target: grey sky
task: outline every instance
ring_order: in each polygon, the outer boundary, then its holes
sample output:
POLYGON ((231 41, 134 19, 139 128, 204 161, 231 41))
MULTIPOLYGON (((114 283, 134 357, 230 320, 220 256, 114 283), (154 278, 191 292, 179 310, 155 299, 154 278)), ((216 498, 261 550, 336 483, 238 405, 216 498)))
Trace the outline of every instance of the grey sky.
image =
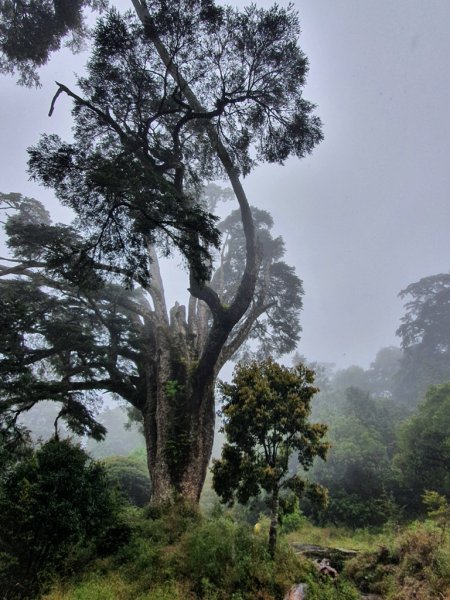
MULTIPOLYGON (((399 343, 394 334, 403 311, 397 295, 401 288, 424 276, 449 270, 450 240, 450 1, 446 0, 298 0, 295 4, 300 13, 302 28, 301 45, 310 60, 310 73, 304 96, 318 105, 317 112, 324 122, 325 141, 304 161, 291 160, 284 166, 261 166, 244 182, 252 203, 272 212, 277 233, 284 235, 288 262, 295 265, 305 284, 305 306, 302 318, 304 333, 298 350, 310 359, 336 362, 340 367, 355 363, 367 366, 381 346, 399 343)), ((0 124, 2 133, 0 191, 18 191, 52 203, 52 193, 26 180, 26 147, 36 142, 41 132, 57 132, 67 136, 70 130, 70 103, 64 98, 59 99, 55 115, 50 119, 46 116, 55 88, 54 79, 71 84, 74 70, 80 71, 82 59, 63 52, 42 70, 43 86, 39 91, 15 87, 13 78, 1 78, 0 124)), ((59 219, 65 213, 50 209, 59 219)), ((270 1, 257 3, 269 7, 270 1)))

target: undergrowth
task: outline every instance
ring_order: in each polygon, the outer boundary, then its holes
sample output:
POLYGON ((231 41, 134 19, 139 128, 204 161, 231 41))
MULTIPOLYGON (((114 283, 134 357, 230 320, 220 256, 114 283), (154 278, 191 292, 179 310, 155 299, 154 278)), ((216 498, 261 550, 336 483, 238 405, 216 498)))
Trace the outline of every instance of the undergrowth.
POLYGON ((275 560, 271 561, 267 547, 268 522, 263 518, 256 528, 218 510, 215 516, 204 517, 184 505, 168 509, 150 510, 128 509, 125 520, 131 531, 131 539, 109 556, 95 559, 83 572, 64 580, 55 581, 51 591, 41 600, 277 600, 283 598, 292 585, 302 583, 308 588, 307 600, 358 600, 362 593, 378 595, 385 600, 450 600, 450 544, 436 525, 430 522, 412 524, 402 530, 386 527, 379 532, 355 531, 332 527, 318 528, 303 520, 299 529, 281 536, 275 560), (311 561, 294 555, 291 549, 292 541, 334 547, 352 548, 359 551, 357 558, 347 561, 344 570, 335 581, 319 574, 311 561))
POLYGON ((127 522, 132 531, 131 540, 109 557, 95 560, 80 574, 64 581, 55 581, 51 591, 44 596, 43 600, 183 600, 200 598, 206 600, 273 600, 283 598, 292 585, 302 582, 308 586, 308 599, 313 600, 355 600, 359 597, 352 585, 344 580, 334 583, 320 576, 310 562, 294 555, 288 542, 281 539, 274 562, 270 559, 265 532, 256 533, 250 525, 236 521, 227 515, 205 518, 183 507, 173 508, 169 511, 147 512, 136 509, 127 512, 127 522))
POLYGON ((362 554, 347 563, 344 575, 364 592, 380 594, 385 600, 450 600, 450 543, 442 538, 442 532, 433 522, 426 522, 414 522, 400 532, 390 544, 379 546, 375 552, 362 554))

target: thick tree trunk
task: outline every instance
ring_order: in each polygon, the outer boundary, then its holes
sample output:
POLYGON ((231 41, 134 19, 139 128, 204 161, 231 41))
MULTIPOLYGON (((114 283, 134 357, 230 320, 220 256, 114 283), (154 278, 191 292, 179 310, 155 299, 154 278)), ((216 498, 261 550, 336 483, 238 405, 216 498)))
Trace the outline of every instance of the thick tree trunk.
POLYGON ((148 354, 145 370, 147 374, 146 399, 142 407, 149 470, 152 483, 152 502, 159 504, 175 501, 180 496, 186 501, 197 504, 199 500, 206 474, 213 445, 215 416, 214 387, 216 373, 213 364, 208 373, 200 373, 198 357, 204 344, 199 342, 197 335, 190 334, 184 307, 177 305, 170 311, 170 322, 153 330, 153 349, 148 354))
POLYGON ((147 390, 147 397, 143 411, 144 433, 147 451, 147 459, 150 476, 152 483, 152 501, 162 503, 170 501, 173 495, 170 475, 166 457, 167 430, 170 408, 166 392, 166 382, 170 380, 171 372, 169 354, 159 349, 159 355, 149 378, 149 386, 147 390))
POLYGON ((185 499, 197 504, 199 502, 208 467, 213 445, 214 437, 215 411, 214 398, 212 388, 205 390, 201 399, 195 399, 195 404, 199 404, 199 408, 195 410, 191 424, 191 429, 188 460, 179 483, 179 491, 185 499))
MULTIPOLYGON (((153 402, 148 402, 144 414, 144 432, 147 448, 148 465, 152 484, 152 504, 171 503, 182 497, 184 501, 198 504, 206 475, 213 444, 215 418, 214 401, 212 385, 204 390, 203 398, 193 398, 192 393, 187 395, 172 393, 167 383, 157 389, 157 403, 156 410, 153 402), (182 413, 177 412, 181 409, 182 413)), ((189 381, 184 382, 168 378, 165 382, 178 381, 180 389, 185 385, 189 388, 189 381)))

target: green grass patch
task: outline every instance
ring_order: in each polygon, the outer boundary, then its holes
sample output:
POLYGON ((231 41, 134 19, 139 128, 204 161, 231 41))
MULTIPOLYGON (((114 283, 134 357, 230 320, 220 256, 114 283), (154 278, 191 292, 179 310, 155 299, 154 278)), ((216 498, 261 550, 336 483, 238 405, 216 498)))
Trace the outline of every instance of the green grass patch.
POLYGON ((369 552, 378 547, 392 544, 395 537, 395 531, 393 527, 386 527, 380 530, 360 529, 354 530, 346 528, 331 526, 319 527, 314 525, 309 522, 305 522, 299 528, 285 536, 286 542, 291 543, 296 542, 331 547, 337 547, 356 550, 365 552, 369 552))

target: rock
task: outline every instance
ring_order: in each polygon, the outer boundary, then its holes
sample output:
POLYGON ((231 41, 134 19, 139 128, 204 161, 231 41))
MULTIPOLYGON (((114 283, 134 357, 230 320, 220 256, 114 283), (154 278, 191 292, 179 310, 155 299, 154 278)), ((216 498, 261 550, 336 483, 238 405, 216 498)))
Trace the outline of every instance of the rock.
POLYGON ((323 557, 320 562, 317 558, 314 562, 314 564, 319 573, 330 577, 334 579, 338 577, 338 573, 336 569, 331 566, 329 560, 323 557))
POLYGON ((283 600, 306 600, 307 596, 307 584, 297 584, 292 586, 285 596, 283 600))
POLYGON ((344 559, 348 559, 356 557, 358 553, 358 551, 341 548, 325 547, 309 544, 302 544, 294 542, 292 546, 294 550, 297 554, 302 554, 309 557, 320 558, 326 558, 331 559, 335 558, 344 559))

